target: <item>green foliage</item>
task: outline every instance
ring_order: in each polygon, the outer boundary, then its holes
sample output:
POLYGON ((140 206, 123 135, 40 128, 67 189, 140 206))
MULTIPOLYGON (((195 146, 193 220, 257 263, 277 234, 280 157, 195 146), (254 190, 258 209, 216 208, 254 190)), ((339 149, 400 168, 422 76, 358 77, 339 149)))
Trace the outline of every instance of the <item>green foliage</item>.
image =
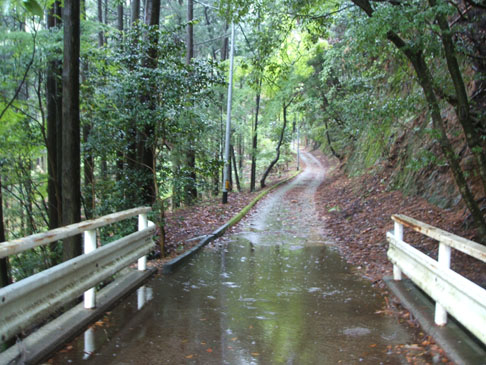
MULTIPOLYGON (((246 173, 251 150, 256 94, 261 98, 258 130, 257 175, 261 174, 275 156, 275 149, 283 127, 283 107, 287 112, 287 127, 281 150, 280 164, 285 166, 292 158, 291 144, 297 124, 302 135, 316 142, 326 151, 346 160, 350 171, 358 172, 381 163, 393 154, 393 143, 405 134, 432 141, 438 138, 437 131, 429 128, 424 95, 406 58, 386 38, 391 28, 414 50, 421 50, 433 73, 434 87, 444 95, 441 106, 454 92, 444 57, 440 30, 435 20, 437 14, 453 15, 456 11, 452 4, 441 0, 432 8, 424 1, 408 0, 395 6, 387 2, 372 2, 375 13, 371 19, 350 2, 313 0, 309 1, 221 0, 207 2, 211 7, 198 3, 193 22, 197 55, 188 65, 185 59, 186 7, 183 3, 169 2, 159 30, 141 25, 125 27, 124 33, 115 28, 115 2, 109 4, 107 24, 99 24, 88 2, 87 17, 81 24, 81 120, 83 131, 82 155, 94 160, 94 184, 82 184, 84 212, 99 216, 145 203, 141 188, 148 178, 153 178, 157 186, 159 213, 162 198, 171 195, 175 203, 183 202, 187 187, 196 186, 200 196, 213 192, 221 176, 225 110, 229 61, 219 62, 230 22, 236 22, 236 49, 232 120, 233 144, 243 164, 242 180, 247 180, 246 173), (139 166, 143 146, 151 148, 155 158, 152 166, 139 166), (195 171, 188 167, 188 150, 196 156, 195 171), (100 31, 107 40, 102 47, 97 45, 100 31), (157 39, 156 57, 148 60, 157 39), (419 124, 416 118, 418 114, 424 116, 419 124)), ((47 229, 46 206, 47 172, 45 168, 46 120, 45 69, 48 61, 62 61, 63 29, 42 30, 42 6, 49 7, 53 1, 2 0, 4 15, 0 31, 0 111, 6 109, 0 124, 0 172, 4 186, 6 223, 9 239, 47 229)), ((407 173, 444 164, 434 149, 421 148, 416 151, 407 150, 408 158, 399 161, 407 173)), ((465 62, 467 54, 480 54, 474 41, 475 30, 464 20, 453 27, 460 61, 465 62)), ((31 273, 48 264, 57 253, 38 251, 14 259, 17 277, 31 273)), ((133 224, 110 227, 102 231, 103 242, 108 242, 133 229, 133 224)), ((484 83, 484 74, 468 72, 465 77, 467 82, 484 83)), ((480 122, 486 114, 480 110, 474 115, 480 122)))
MULTIPOLYGON (((159 186, 159 194, 165 195, 171 188, 193 183, 195 181, 181 181, 188 174, 173 175, 171 154, 175 151, 187 150, 189 143, 195 148, 198 156, 198 176, 206 176, 212 173, 216 166, 213 155, 207 148, 205 134, 210 132, 215 122, 207 117, 213 95, 212 86, 222 82, 218 69, 211 60, 195 59, 189 66, 183 61, 184 45, 180 39, 174 38, 175 30, 158 30, 158 61, 156 69, 149 67, 139 60, 148 50, 151 45, 143 34, 156 31, 145 27, 137 27, 126 32, 123 44, 116 50, 107 53, 94 51, 85 55, 86 61, 90 66, 88 76, 83 86, 83 120, 93 126, 88 143, 84 146, 85 150, 106 158, 115 159, 117 152, 128 156, 133 141, 130 136, 131 131, 143 130, 148 126, 153 127, 153 134, 145 137, 147 144, 159 155, 156 175, 159 186), (147 109, 143 96, 149 93, 156 99, 156 109, 147 109)), ((128 162, 120 173, 124 178, 114 182, 109 175, 99 177, 101 190, 97 194, 105 202, 98 207, 97 215, 142 204, 143 197, 139 188, 145 178, 144 173, 128 162)), ((200 180, 200 187, 204 187, 204 180, 200 180)))
POLYGON ((43 10, 42 8, 36 0, 22 0, 22 4, 31 14, 39 16, 43 16, 43 10))
POLYGON ((352 8, 341 11, 333 19, 332 27, 327 27, 328 42, 321 41, 311 45, 312 58, 308 62, 313 68, 313 74, 306 79, 304 88, 306 97, 305 106, 309 128, 309 136, 320 143, 326 151, 334 151, 340 155, 350 157, 348 167, 352 171, 358 171, 372 166, 388 156, 394 137, 400 129, 406 128, 402 121, 408 119, 423 107, 420 90, 411 81, 413 75, 405 59, 399 55, 386 39, 386 34, 392 21, 395 29, 406 32, 410 31, 408 18, 415 19, 420 9, 415 8, 414 13, 397 20, 397 10, 378 4, 376 8, 377 16, 370 21, 358 13, 358 9, 352 8))
MULTIPOLYGON (((138 153, 140 141, 131 139, 133 131, 146 138, 147 145, 154 151, 156 158, 155 178, 160 197, 169 195, 176 177, 171 157, 191 145, 197 152, 197 182, 185 180, 184 184, 197 184, 201 192, 212 190, 212 175, 217 174, 221 165, 218 154, 220 140, 212 133, 219 128, 219 101, 214 101, 222 83, 221 68, 214 59, 202 57, 193 60, 189 66, 185 62, 184 25, 167 16, 163 30, 158 30, 141 25, 127 29, 122 35, 109 24, 101 25, 93 19, 88 18, 81 23, 81 120, 84 140, 81 146, 82 157, 92 156, 94 160, 94 185, 83 182, 82 189, 84 212, 98 216, 141 205, 143 201, 140 187, 151 173, 150 168, 136 169, 129 157, 131 152, 138 153), (149 39, 158 38, 156 67, 152 68, 143 61, 151 46, 149 39), (97 46, 99 31, 104 32, 107 43, 102 47, 97 46), (148 95, 155 100, 156 108, 148 108, 144 95, 148 95), (147 136, 140 134, 149 126, 154 132, 147 136)), ((0 27, 0 110, 5 109, 0 125, 0 176, 2 177, 5 223, 8 240, 46 230, 48 225, 47 215, 46 120, 45 70, 48 61, 62 61, 63 38, 62 29, 38 30, 43 24, 19 8, 20 2, 10 2, 0 27), (24 82, 16 98, 15 92, 24 77, 24 82), (5 108, 13 97, 11 107, 5 108)), ((50 266, 59 257, 53 247, 43 250, 33 250, 12 258, 15 279, 19 279, 50 266)), ((134 230, 134 223, 109 226, 100 232, 102 243, 106 243, 134 230)), ((206 18, 215 22, 209 30, 217 33, 222 23, 211 13, 206 18)), ((31 14, 37 12, 35 1, 25 1, 24 6, 30 8, 31 14)), ((204 26, 199 19, 193 22, 198 32, 204 26)), ((199 49, 211 50, 207 45, 199 49)))
POLYGON ((43 9, 37 0, 0 0, 0 6, 3 10, 4 14, 8 14, 12 8, 22 7, 26 10, 29 15, 35 15, 41 17, 43 16, 43 9))

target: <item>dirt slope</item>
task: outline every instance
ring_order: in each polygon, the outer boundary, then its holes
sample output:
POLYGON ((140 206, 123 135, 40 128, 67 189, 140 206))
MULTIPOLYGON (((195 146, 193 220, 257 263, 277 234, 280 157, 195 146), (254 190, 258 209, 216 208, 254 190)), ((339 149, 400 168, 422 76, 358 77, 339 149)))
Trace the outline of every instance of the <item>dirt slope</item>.
MULTIPOLYGON (((435 344, 433 339, 423 333, 417 322, 413 318, 387 290, 382 277, 392 275, 392 266, 388 261, 386 254, 387 247, 386 232, 393 230, 392 214, 404 214, 461 236, 473 239, 475 231, 466 229, 464 223, 468 214, 462 209, 441 209, 416 196, 404 196, 400 191, 387 191, 388 175, 374 175, 370 174, 352 178, 346 176, 336 161, 329 160, 318 151, 313 151, 314 155, 322 160, 328 169, 327 177, 316 193, 317 208, 327 235, 337 246, 347 261, 353 264, 359 274, 372 281, 374 285, 380 288, 385 298, 387 305, 383 312, 397 317, 399 321, 404 322, 417 329, 419 342, 411 346, 389 350, 404 352, 409 363, 417 364, 430 363, 450 363, 442 349, 435 344)), ((461 253, 453 252, 452 259, 452 269, 480 285, 486 288, 486 265, 461 253)), ((436 258, 438 243, 406 229, 403 237, 420 250, 436 258)))

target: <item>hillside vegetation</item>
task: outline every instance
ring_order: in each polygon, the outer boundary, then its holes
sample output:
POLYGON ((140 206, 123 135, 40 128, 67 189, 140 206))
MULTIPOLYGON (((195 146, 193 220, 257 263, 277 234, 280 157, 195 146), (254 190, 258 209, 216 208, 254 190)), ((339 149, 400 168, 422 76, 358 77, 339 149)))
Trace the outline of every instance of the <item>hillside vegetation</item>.
POLYGON ((322 26, 311 20, 308 27, 316 40, 315 56, 310 62, 314 70, 313 76, 307 80, 308 102, 311 117, 306 118, 310 127, 309 135, 323 150, 344 162, 347 172, 352 175, 368 172, 379 174, 386 169, 390 178, 385 182, 388 189, 399 189, 408 194, 418 194, 442 208, 467 207, 469 214, 468 222, 479 229, 477 239, 484 241, 485 177, 484 173, 486 125, 484 112, 485 94, 484 83, 485 57, 485 13, 482 5, 471 1, 452 3, 429 1, 380 2, 354 1, 355 6, 340 8, 330 27, 325 28, 325 39, 322 26))

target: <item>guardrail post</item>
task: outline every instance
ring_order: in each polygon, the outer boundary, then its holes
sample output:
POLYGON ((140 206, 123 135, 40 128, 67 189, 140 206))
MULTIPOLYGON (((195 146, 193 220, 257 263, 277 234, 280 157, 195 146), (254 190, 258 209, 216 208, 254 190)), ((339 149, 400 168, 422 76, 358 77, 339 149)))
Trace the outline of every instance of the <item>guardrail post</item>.
POLYGON ((88 328, 84 333, 84 351, 83 360, 88 360, 93 354, 96 349, 95 344, 95 336, 94 329, 92 328, 88 328))
MULTIPOLYGON (((84 254, 94 251, 96 248, 96 230, 89 230, 84 232, 84 254)), ((89 288, 84 294, 84 308, 88 309, 92 309, 96 307, 96 297, 95 288, 89 288)))
MULTIPOLYGON (((438 252, 438 263, 440 267, 448 269, 450 268, 451 256, 451 247, 444 243, 440 242, 438 252)), ((444 308, 440 303, 436 302, 435 313, 435 318, 434 318, 436 325, 443 326, 447 324, 447 312, 444 308)))
MULTIPOLYGON (((394 235, 397 240, 403 241, 403 227, 402 223, 394 222, 394 235)), ((402 280, 402 272, 400 268, 395 264, 393 266, 393 274, 394 280, 398 280, 396 281, 402 280)))
POLYGON ((137 289, 137 310, 138 310, 142 309, 145 304, 146 300, 146 287, 144 286, 142 286, 137 289))
MULTIPOLYGON (((139 214, 138 217, 138 230, 140 231, 148 227, 148 223, 147 214, 139 214)), ((144 256, 138 259, 138 270, 141 271, 145 271, 146 269, 146 256, 144 256)))

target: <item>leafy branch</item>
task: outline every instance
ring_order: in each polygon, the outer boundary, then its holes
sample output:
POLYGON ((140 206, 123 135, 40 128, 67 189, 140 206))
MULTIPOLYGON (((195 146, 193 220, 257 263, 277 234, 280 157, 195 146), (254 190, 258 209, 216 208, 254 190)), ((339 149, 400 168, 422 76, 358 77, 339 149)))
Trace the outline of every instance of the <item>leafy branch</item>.
POLYGON ((13 103, 17 98, 27 78, 29 72, 33 64, 35 59, 36 49, 36 42, 37 32, 34 28, 34 32, 32 36, 33 38, 33 49, 30 61, 28 63, 22 79, 15 92, 13 96, 4 108, 0 113, 0 121, 4 115, 13 103))

